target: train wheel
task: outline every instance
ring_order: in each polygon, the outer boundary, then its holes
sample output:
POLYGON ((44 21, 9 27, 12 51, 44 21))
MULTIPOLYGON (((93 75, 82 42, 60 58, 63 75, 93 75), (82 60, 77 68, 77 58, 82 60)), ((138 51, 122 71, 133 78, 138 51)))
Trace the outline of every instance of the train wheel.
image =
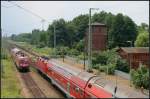
POLYGON ((37 71, 40 75, 41 73, 41 71, 37 69, 37 71))
POLYGON ((27 72, 30 72, 30 68, 27 68, 27 72))

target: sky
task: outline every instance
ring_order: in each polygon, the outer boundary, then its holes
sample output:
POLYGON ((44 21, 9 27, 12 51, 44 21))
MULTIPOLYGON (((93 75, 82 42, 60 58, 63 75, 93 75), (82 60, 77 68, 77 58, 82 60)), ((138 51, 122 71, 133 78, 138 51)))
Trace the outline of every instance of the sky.
MULTIPOLYGON (((44 30, 47 30, 48 26, 48 24, 52 23, 52 21, 61 18, 66 19, 64 20, 68 21, 72 20, 75 17, 81 14, 88 14, 89 12, 89 8, 99 8, 99 10, 94 10, 92 11, 92 15, 97 12, 103 11, 110 12, 116 15, 116 14, 121 13, 128 16, 138 25, 139 25, 143 22, 149 24, 149 2, 147 1, 11 1, 15 3, 16 3, 24 8, 29 10, 33 12, 47 20, 49 22, 44 22, 44 30)), ((22 9, 18 8, 18 7, 13 5, 13 4, 6 1, 1 1, 1 21, 2 35, 5 35, 10 36, 11 34, 28 33, 32 31, 34 29, 42 29, 42 24, 41 19, 29 13, 22 9)))

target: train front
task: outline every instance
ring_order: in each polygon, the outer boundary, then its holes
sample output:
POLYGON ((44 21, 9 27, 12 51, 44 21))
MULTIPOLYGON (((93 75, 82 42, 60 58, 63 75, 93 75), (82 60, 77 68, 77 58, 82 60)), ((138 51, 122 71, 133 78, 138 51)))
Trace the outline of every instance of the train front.
POLYGON ((29 70, 30 62, 29 58, 27 57, 19 57, 19 68, 22 70, 29 70))

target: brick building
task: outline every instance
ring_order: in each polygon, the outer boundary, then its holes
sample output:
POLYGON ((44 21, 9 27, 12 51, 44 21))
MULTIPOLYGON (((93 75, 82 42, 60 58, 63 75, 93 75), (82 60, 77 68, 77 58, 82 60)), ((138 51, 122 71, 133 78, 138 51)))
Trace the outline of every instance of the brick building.
MULTIPOLYGON (((96 23, 92 23, 91 26, 92 40, 92 50, 95 51, 102 51, 106 49, 107 39, 107 28, 105 24, 103 24, 95 22, 96 23)), ((88 31, 89 33, 88 29, 87 29, 85 37, 85 41, 86 49, 88 48, 88 31)))
POLYGON ((149 66, 150 64, 150 59, 149 61, 150 56, 149 49, 148 47, 122 47, 117 50, 117 51, 122 58, 127 60, 131 67, 136 69, 137 68, 139 67, 140 63, 145 64, 143 65, 149 66))

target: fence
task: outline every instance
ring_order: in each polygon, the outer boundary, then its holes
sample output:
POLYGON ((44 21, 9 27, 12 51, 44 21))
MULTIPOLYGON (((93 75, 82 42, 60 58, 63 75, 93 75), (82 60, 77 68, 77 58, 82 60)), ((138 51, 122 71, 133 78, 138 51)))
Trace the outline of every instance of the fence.
MULTIPOLYGON (((122 78, 130 80, 130 74, 117 70, 115 70, 115 75, 122 77, 122 78)), ((67 56, 65 56, 65 58, 73 62, 74 63, 84 64, 84 60, 79 60, 78 58, 67 56)), ((88 65, 88 61, 86 59, 85 61, 85 65, 88 65)))
POLYGON ((115 70, 115 75, 122 77, 122 78, 130 80, 130 74, 128 74, 124 72, 117 70, 115 70))
MULTIPOLYGON (((73 62, 74 63, 84 64, 84 60, 81 60, 77 58, 68 56, 65 56, 65 58, 73 62)), ((88 61, 86 59, 85 61, 85 65, 88 65, 88 61)))

